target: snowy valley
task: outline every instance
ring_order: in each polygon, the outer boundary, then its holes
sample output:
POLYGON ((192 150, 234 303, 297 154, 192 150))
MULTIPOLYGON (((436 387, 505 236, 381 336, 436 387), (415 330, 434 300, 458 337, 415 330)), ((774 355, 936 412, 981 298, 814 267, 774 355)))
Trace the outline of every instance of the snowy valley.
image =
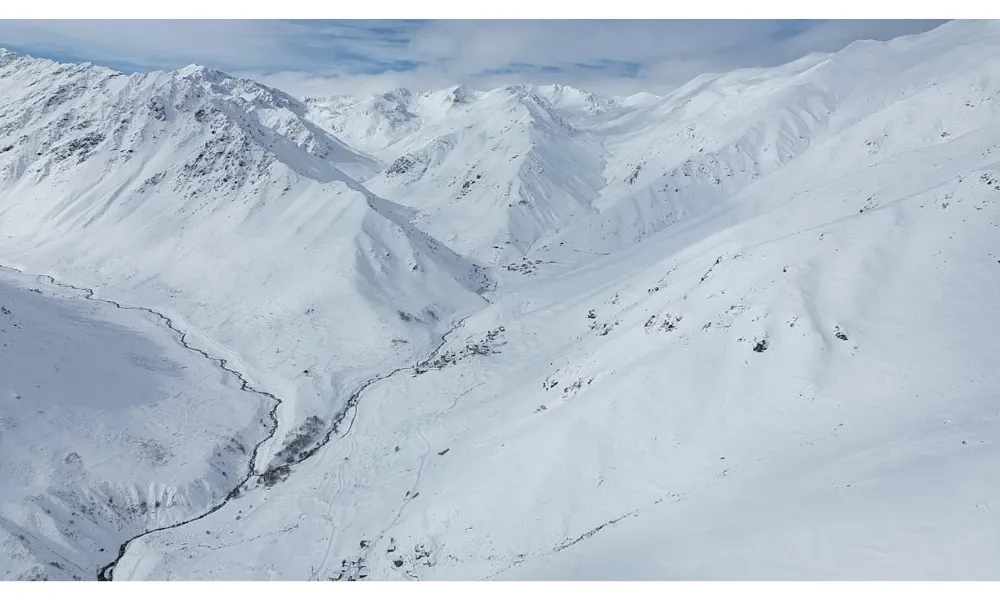
POLYGON ((131 76, 88 64, 62 64, 0 50, 0 579, 994 579, 1000 575, 1000 447, 1000 75, 1000 22, 952 22, 926 33, 811 55, 786 65, 700 77, 666 96, 604 97, 556 84, 297 99, 276 89, 201 67, 131 76))

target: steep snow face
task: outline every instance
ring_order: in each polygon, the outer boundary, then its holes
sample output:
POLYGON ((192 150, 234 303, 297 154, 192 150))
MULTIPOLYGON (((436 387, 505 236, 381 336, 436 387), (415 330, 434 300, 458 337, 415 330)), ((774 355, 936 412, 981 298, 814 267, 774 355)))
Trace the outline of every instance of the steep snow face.
MULTIPOLYGON (((114 579, 686 579, 995 578, 1000 558, 995 525, 998 426, 1000 306, 1000 83, 994 75, 1000 42, 996 22, 955 23, 891 43, 857 43, 834 55, 812 55, 781 67, 703 76, 669 95, 604 99, 568 88, 515 86, 484 92, 461 89, 296 103, 274 92, 263 108, 226 100, 218 125, 199 123, 189 108, 170 113, 126 159, 104 139, 45 170, 75 134, 70 126, 33 128, 20 107, 5 104, 0 159, 0 245, 5 259, 50 270, 169 314, 195 340, 283 399, 276 433, 262 448, 255 472, 277 473, 191 523, 153 531, 131 542, 113 571, 114 579), (207 163, 201 177, 182 173, 216 131, 244 131, 280 113, 286 121, 250 138, 247 164, 269 166, 227 191, 228 157, 207 163), (308 131, 332 150, 320 157, 297 132, 308 131), (347 404, 342 427, 330 429, 331 416, 347 404), (349 167, 372 164, 383 170, 369 177, 349 167), (164 178, 138 193, 142 181, 163 170, 164 178), (501 266, 487 279, 479 261, 501 266), (37 155, 50 132, 64 132, 37 155)), ((158 81, 228 99, 221 73, 192 69, 126 80, 158 81)), ((31 94, 27 78, 4 94, 31 94)), ((176 488, 199 474, 179 471, 176 488)), ((0 74, 22 78, 24 66, 0 74)))
POLYGON ((570 118, 529 86, 508 86, 488 92, 474 92, 461 88, 416 94, 404 90, 365 99, 311 101, 313 120, 380 156, 388 165, 381 174, 365 181, 366 186, 379 195, 416 209, 420 226, 456 250, 493 264, 509 261, 521 256, 536 240, 593 211, 591 205, 602 187, 603 151, 599 140, 573 126, 570 118))
POLYGON ((238 355, 229 357, 259 370, 266 386, 288 397, 283 428, 312 415, 327 421, 343 396, 376 367, 418 355, 447 329, 452 315, 486 304, 477 293, 490 285, 483 270, 414 227, 406 209, 374 196, 346 173, 363 173, 372 163, 302 117, 302 106, 283 93, 199 67, 172 73, 128 76, 87 65, 70 66, 7 54, 0 61, 0 91, 6 99, 0 113, 0 231, 5 261, 35 272, 52 272, 74 282, 100 282, 102 291, 144 306, 159 307, 238 355))
POLYGON ((254 444, 267 433, 268 399, 242 390, 232 376, 181 345, 154 315, 140 311, 117 309, 44 282, 0 269, 0 571, 6 579, 92 579, 96 570, 114 558, 122 537, 174 522, 217 503, 243 477, 254 444))

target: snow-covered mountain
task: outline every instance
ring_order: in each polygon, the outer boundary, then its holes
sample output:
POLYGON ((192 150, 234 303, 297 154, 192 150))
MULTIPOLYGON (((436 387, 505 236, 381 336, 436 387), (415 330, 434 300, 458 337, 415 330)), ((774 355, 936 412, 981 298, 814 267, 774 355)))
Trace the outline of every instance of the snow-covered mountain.
POLYGON ((6 578, 376 579, 618 579, 997 578, 1000 553, 996 529, 1000 373, 1000 282, 1000 23, 954 21, 928 33, 806 57, 784 66, 700 77, 668 95, 606 98, 564 86, 516 86, 296 100, 274 89, 202 68, 127 76, 89 65, 64 65, 7 53, 0 55, 0 262, 56 281, 3 274, 0 363, 2 482, 0 570, 6 578), (99 358, 74 354, 57 342, 60 336, 106 350, 99 358), (123 381, 106 391, 82 370, 122 372, 123 381), (155 466, 142 459, 140 441, 149 439, 169 450, 155 466), (149 499, 176 497, 169 510, 149 499))
POLYGON ((4 264, 56 274, 71 282, 99 288, 102 295, 153 308, 226 349, 219 356, 254 368, 283 399, 276 441, 284 440, 309 418, 319 419, 321 435, 344 407, 341 398, 379 367, 410 363, 446 331, 449 315, 487 304, 477 293, 491 284, 483 270, 410 224, 410 211, 371 194, 354 179, 370 172, 372 163, 304 118, 302 105, 282 92, 195 66, 171 73, 126 76, 91 65, 65 65, 5 53, 0 60, 0 91, 5 99, 0 123, 0 229, 4 264), (324 346, 323 356, 311 351, 324 346))

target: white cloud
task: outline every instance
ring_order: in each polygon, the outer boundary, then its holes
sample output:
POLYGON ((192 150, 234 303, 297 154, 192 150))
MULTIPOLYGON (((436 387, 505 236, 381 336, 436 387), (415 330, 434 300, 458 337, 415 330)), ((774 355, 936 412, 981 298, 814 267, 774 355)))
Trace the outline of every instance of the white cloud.
POLYGON ((281 39, 269 34, 269 29, 259 22, 198 20, 190 21, 59 21, 2 20, 0 24, 0 45, 26 51, 39 56, 91 61, 110 65, 130 65, 144 69, 177 68, 192 63, 211 63, 242 66, 246 68, 267 64, 270 56, 283 54, 281 39))
POLYGON ((857 39, 884 39, 929 29, 936 23, 924 21, 671 21, 650 20, 582 21, 374 21, 190 21, 0 21, 0 45, 58 59, 87 60, 121 68, 172 68, 198 63, 255 77, 299 95, 320 95, 350 90, 379 91, 401 86, 426 90, 461 83, 481 88, 521 80, 538 83, 558 82, 609 93, 664 92, 704 72, 780 64, 812 52, 834 51, 857 39))

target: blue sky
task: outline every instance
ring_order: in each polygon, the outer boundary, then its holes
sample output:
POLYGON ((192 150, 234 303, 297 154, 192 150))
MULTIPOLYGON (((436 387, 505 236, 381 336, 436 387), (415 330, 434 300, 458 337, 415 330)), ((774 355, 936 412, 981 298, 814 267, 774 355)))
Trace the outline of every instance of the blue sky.
POLYGON ((737 21, 586 20, 390 21, 213 20, 161 21, 100 20, 78 21, 0 21, 0 46, 41 57, 101 64, 126 71, 172 69, 195 63, 259 79, 303 96, 353 91, 382 91, 401 86, 424 90, 462 84, 483 88, 513 82, 564 83, 604 93, 665 92, 702 73, 780 64, 812 52, 833 52, 858 39, 886 39, 930 29, 941 21, 848 20, 844 21, 763 20, 737 21))

